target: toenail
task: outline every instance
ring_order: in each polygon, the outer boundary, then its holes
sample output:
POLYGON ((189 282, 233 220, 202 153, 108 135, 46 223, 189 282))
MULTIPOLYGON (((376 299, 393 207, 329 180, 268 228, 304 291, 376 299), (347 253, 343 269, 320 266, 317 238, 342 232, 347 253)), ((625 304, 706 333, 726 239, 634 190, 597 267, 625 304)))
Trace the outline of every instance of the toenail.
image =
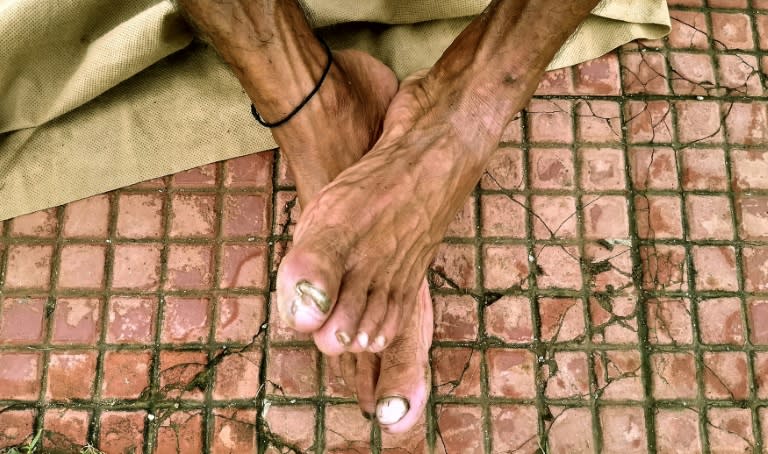
POLYGON ((364 332, 360 332, 357 336, 357 340, 359 344, 362 348, 366 348, 368 346, 369 336, 364 332))
POLYGON ((405 398, 394 396, 384 398, 378 401, 376 409, 376 419, 380 424, 389 425, 396 423, 402 419, 409 410, 409 403, 405 398))
POLYGON ((377 347, 382 348, 385 346, 386 342, 386 337, 382 335, 380 335, 375 338, 374 343, 377 347))
POLYGON ((330 310, 331 305, 330 300, 324 292, 311 284, 307 280, 302 280, 296 284, 295 290, 297 295, 292 311, 293 313, 297 305, 309 306, 311 304, 315 305, 321 312, 326 313, 330 310))
POLYGON ((345 332, 341 331, 337 331, 336 333, 336 337, 337 339, 342 345, 347 346, 351 343, 351 339, 349 335, 345 332))

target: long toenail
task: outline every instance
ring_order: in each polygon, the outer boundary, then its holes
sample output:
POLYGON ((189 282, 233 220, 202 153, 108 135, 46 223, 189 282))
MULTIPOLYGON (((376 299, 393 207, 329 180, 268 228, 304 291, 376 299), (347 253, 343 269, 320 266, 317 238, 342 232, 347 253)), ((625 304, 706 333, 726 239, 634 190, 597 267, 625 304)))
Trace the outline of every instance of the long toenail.
POLYGON ((385 346, 386 342, 386 337, 382 335, 380 335, 375 338, 374 343, 377 347, 382 348, 385 346))
POLYGON ((394 396, 384 398, 378 401, 376 409, 376 418, 380 424, 389 425, 396 423, 402 419, 409 410, 409 403, 405 398, 394 396))
POLYGON ((368 345, 369 338, 368 334, 364 332, 360 332, 357 336, 357 340, 359 345, 363 348, 366 348, 368 345))
POLYGON ((342 345, 347 346, 351 343, 351 339, 349 335, 345 332, 341 331, 337 331, 336 333, 336 337, 337 339, 342 345))
POLYGON ((307 280, 302 280, 296 284, 295 290, 296 290, 297 297, 294 302, 294 306, 291 313, 295 313, 295 309, 297 305, 309 306, 311 304, 315 305, 321 312, 326 313, 330 310, 331 303, 330 300, 324 292, 311 284, 307 280))

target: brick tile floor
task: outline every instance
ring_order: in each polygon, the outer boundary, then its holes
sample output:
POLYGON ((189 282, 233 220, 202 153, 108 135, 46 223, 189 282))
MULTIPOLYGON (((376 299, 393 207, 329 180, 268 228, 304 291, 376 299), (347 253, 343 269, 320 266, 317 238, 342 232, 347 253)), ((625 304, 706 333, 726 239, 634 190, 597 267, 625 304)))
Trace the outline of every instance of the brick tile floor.
POLYGON ((768 0, 670 0, 674 30, 666 40, 634 42, 597 60, 548 73, 531 105, 510 123, 482 180, 454 221, 428 275, 433 288, 436 332, 432 352, 433 390, 424 421, 407 435, 385 435, 359 414, 353 397, 306 336, 290 332, 274 313, 274 277, 299 213, 293 180, 277 150, 216 163, 0 223, 0 448, 21 445, 41 431, 44 451, 76 452, 88 442, 110 453, 283 452, 661 452, 762 452, 768 450, 768 61, 768 0))

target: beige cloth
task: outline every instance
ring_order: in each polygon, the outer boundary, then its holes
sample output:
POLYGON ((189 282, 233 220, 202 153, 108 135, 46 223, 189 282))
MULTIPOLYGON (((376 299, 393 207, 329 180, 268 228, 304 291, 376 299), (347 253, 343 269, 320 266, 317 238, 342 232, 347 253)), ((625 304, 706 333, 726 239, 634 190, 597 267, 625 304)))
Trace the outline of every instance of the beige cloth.
MULTIPOLYGON (((249 101, 234 77, 210 49, 192 41, 192 35, 169 0, 0 0, 0 220, 5 219, 208 163, 275 147, 269 131, 258 126, 249 115, 249 101)), ((371 52, 393 68, 399 77, 432 64, 468 22, 486 6, 489 0, 303 0, 302 4, 311 22, 335 48, 354 47, 371 52)), ((670 29, 665 0, 604 0, 558 53, 550 68, 568 66, 599 56, 635 38, 662 38, 670 29)))

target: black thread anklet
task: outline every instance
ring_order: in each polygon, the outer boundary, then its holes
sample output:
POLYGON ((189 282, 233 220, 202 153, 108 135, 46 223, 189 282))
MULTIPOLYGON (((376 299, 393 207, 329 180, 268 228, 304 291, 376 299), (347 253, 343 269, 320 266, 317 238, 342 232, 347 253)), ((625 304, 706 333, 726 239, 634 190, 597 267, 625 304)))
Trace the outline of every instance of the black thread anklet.
POLYGON ((319 90, 329 72, 333 62, 332 53, 331 49, 325 41, 318 37, 318 38, 325 48, 328 59, 322 75, 317 84, 314 88, 295 109, 282 119, 276 122, 272 123, 267 122, 258 112, 253 104, 251 104, 251 112, 256 121, 263 126, 269 128, 275 128, 280 126, 288 121, 300 111, 319 90))

